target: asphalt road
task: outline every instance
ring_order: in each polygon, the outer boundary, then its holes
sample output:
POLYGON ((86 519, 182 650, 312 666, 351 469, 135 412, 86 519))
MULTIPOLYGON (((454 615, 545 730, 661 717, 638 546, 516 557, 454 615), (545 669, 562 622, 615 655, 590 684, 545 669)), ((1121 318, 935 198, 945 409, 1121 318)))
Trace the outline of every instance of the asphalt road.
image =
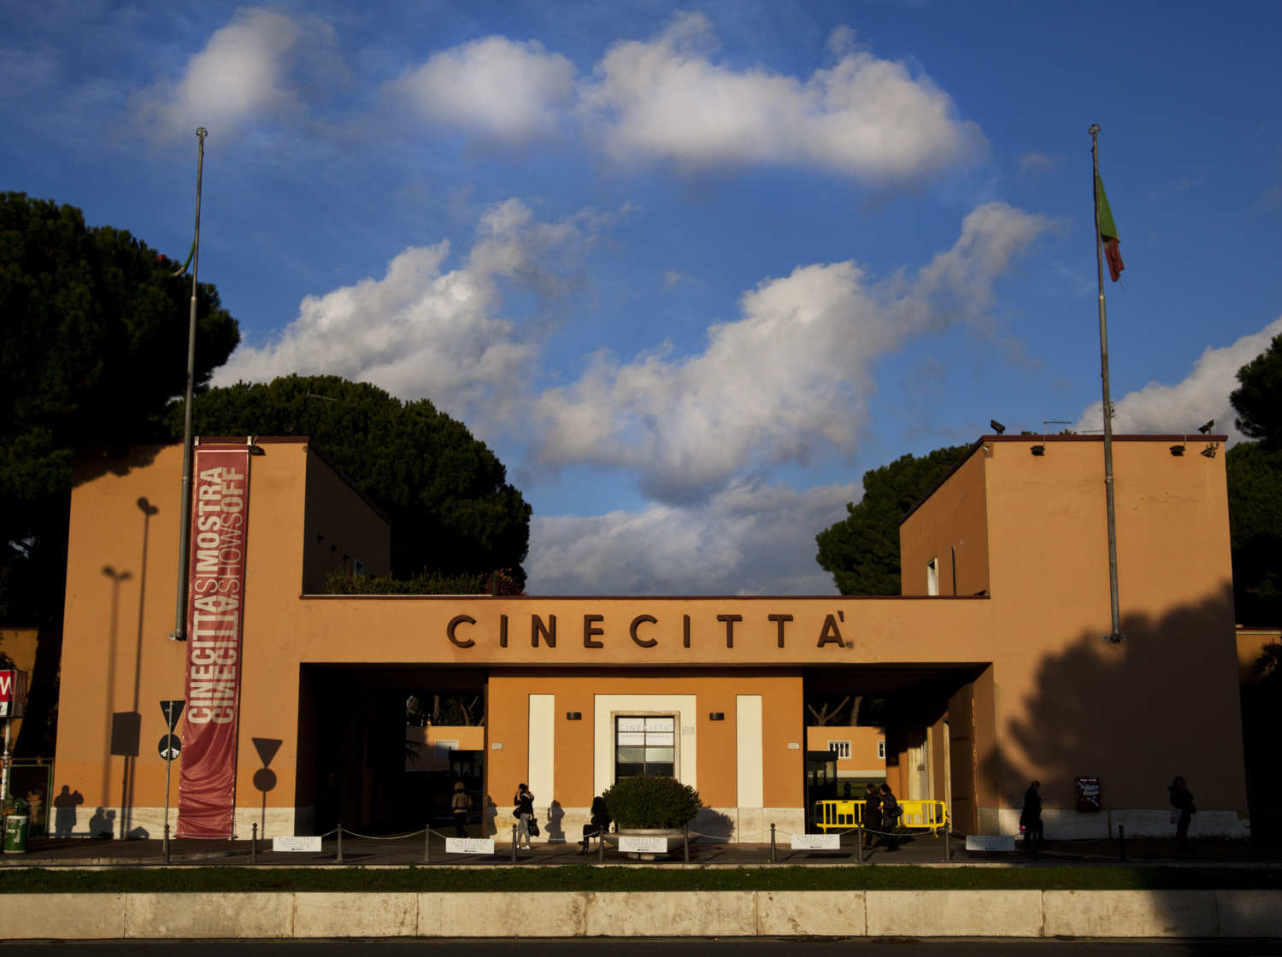
POLYGON ((594 957, 598 955, 641 957, 776 957, 795 953, 805 957, 942 957, 973 954, 1009 957, 1132 957, 1151 954, 1160 957, 1282 957, 1282 940, 1256 941, 1114 941, 1020 940, 788 939, 683 939, 459 940, 284 941, 272 942, 212 941, 9 942, 0 944, 0 957, 21 954, 39 957, 156 957, 180 952, 187 957, 351 957, 355 954, 388 957, 536 957, 594 957))

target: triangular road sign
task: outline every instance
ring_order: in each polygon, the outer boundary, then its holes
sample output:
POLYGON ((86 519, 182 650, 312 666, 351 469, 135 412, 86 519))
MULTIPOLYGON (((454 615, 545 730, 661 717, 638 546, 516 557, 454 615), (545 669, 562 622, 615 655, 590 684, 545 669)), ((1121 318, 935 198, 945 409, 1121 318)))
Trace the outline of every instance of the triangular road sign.
POLYGON ((180 716, 183 710, 185 702, 184 700, 162 700, 160 704, 163 714, 167 722, 170 733, 175 729, 180 716))
POLYGON ((279 739, 273 739, 253 737, 252 740, 265 768, 269 765, 283 742, 279 739))

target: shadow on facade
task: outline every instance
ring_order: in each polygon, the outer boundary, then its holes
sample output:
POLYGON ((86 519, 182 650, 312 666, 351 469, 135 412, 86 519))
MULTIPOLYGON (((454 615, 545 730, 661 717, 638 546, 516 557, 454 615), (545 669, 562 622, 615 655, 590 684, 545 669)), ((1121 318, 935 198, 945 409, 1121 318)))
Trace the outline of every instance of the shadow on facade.
MULTIPOLYGON (((1200 809, 1232 809, 1241 803, 1234 772, 1242 766, 1232 592, 1228 584, 1201 602, 1179 605, 1160 617, 1134 614, 1122 616, 1123 643, 1113 644, 1105 639, 1107 628, 1078 634, 1060 653, 1047 655, 1038 663, 1032 694, 1024 701, 1020 718, 1008 720, 1002 736, 1016 745, 979 756, 979 765, 996 793, 991 796, 1000 806, 1018 809, 1030 780, 1040 778, 1046 809, 1076 810, 1075 779, 1080 776, 1099 777, 1103 810, 1149 809, 1165 814, 1169 809, 1167 786, 1176 775, 1187 776, 1200 809), (1144 783, 1110 791, 1110 781, 1136 781, 1144 783), (1219 741, 1209 737, 1216 727, 1233 729, 1219 741), (1208 769, 1201 780, 1189 769, 1191 762, 1208 769)), ((1048 836, 1054 840, 1053 824, 1048 821, 1048 836)))

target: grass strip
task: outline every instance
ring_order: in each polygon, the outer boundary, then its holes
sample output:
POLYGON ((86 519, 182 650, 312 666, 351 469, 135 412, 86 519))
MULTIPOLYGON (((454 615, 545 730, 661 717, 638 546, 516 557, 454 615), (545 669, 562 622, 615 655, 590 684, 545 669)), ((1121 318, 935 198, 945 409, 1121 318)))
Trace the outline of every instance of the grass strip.
POLYGON ((126 892, 190 893, 217 892, 488 892, 644 891, 973 890, 1106 890, 1282 889, 1282 869, 1196 868, 1141 868, 1118 866, 1053 866, 1030 868, 921 868, 912 866, 845 868, 800 867, 687 870, 635 867, 595 868, 584 865, 534 868, 387 869, 243 868, 230 867, 111 870, 17 870, 0 873, 0 893, 93 893, 126 892))

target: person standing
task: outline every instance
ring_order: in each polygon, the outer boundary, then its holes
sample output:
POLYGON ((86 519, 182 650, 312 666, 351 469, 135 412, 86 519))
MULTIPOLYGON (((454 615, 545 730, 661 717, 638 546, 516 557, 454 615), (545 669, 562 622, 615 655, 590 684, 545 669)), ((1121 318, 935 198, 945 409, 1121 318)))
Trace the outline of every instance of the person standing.
POLYGON ((879 790, 882 829, 885 834, 885 842, 888 850, 897 850, 898 842, 894 835, 898 828, 898 821, 902 812, 897 800, 887 783, 883 783, 879 790))
POLYGON ((471 798, 466 794, 464 782, 460 780, 455 782, 451 803, 451 808, 457 837, 467 837, 466 825, 471 806, 471 798))
POLYGON ((864 828, 878 828, 881 823, 881 806, 879 790, 876 784, 869 782, 865 786, 864 803, 861 821, 864 828))
POLYGON ((533 805, 534 796, 526 783, 520 783, 514 798, 514 809, 518 822, 516 841, 518 849, 523 838, 527 849, 532 847, 530 826, 534 816, 533 805))
POLYGON ((1172 806, 1178 813, 1176 837, 1177 841, 1177 848, 1182 851, 1187 850, 1188 846, 1188 832, 1192 816, 1196 811, 1193 795, 1182 776, 1176 776, 1168 788, 1169 799, 1172 806))
POLYGON ((1042 803, 1040 792, 1040 781, 1034 780, 1027 789, 1024 795, 1020 821, 1020 826, 1024 833, 1025 848, 1036 852, 1043 840, 1042 803))

